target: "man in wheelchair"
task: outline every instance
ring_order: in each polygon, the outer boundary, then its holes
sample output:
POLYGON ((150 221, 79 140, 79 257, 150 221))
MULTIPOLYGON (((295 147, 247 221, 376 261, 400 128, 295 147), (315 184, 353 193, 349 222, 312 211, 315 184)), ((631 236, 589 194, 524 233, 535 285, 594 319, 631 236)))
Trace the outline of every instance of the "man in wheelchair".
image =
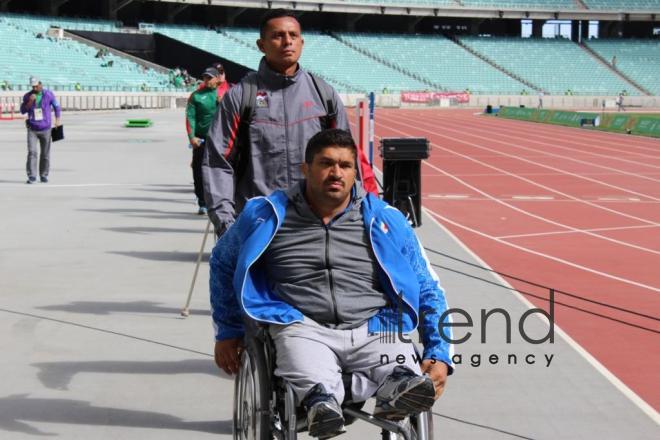
POLYGON ((228 374, 237 374, 244 335, 243 317, 268 326, 276 351, 276 375, 287 381, 295 392, 297 402, 306 409, 309 435, 326 439, 343 432, 344 419, 340 405, 344 399, 342 372, 352 373, 351 391, 354 402, 376 397, 375 417, 395 421, 430 409, 443 390, 447 376, 453 371, 448 335, 442 339, 440 317, 447 307, 443 291, 412 229, 400 212, 371 194, 366 194, 356 179, 356 147, 350 133, 331 128, 315 135, 308 143, 302 168, 305 179, 287 190, 251 199, 235 223, 217 242, 210 258, 212 315, 216 332, 215 361, 228 374), (420 360, 406 335, 418 328, 425 348, 420 360))

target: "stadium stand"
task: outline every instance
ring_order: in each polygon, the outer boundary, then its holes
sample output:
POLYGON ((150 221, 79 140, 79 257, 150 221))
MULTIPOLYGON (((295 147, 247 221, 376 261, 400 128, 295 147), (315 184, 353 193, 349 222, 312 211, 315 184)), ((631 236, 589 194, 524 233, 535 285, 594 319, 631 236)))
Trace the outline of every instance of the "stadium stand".
POLYGON ((452 0, 344 0, 348 3, 376 4, 385 5, 390 4, 393 6, 397 5, 414 6, 416 5, 421 6, 441 6, 450 7, 460 6, 460 1, 452 0))
POLYGON ((622 0, 582 0, 587 5, 589 9, 600 10, 611 10, 622 11, 624 12, 630 10, 654 10, 656 11, 660 9, 660 0, 638 0, 634 1, 622 0))
MULTIPOLYGON (((305 30, 306 43, 301 62, 304 67, 324 78, 342 92, 390 92, 435 90, 458 91, 468 90, 473 94, 516 95, 542 89, 548 94, 615 95, 625 89, 630 95, 658 94, 660 90, 660 44, 657 40, 621 39, 589 40, 584 47, 563 38, 549 39, 510 37, 491 37, 341 32, 329 33, 305 30), (611 61, 615 56, 618 61, 614 71, 611 61)), ((108 54, 98 59, 97 49, 74 40, 49 38, 46 33, 53 25, 64 29, 122 33, 122 27, 115 21, 2 13, 0 17, 0 39, 11 43, 0 54, 0 82, 7 82, 17 89, 26 87, 27 78, 32 75, 40 77, 48 87, 61 90, 176 91, 166 74, 146 68, 124 57, 108 54)), ((255 28, 224 27, 216 30, 194 25, 148 24, 153 31, 255 70, 262 56, 255 43, 259 33, 255 28)), ((619 8, 623 5, 642 9, 660 7, 660 0, 642 0, 635 2, 608 0, 525 0, 506 7, 571 8, 581 4, 596 8, 619 8)), ((355 0, 362 3, 440 5, 472 8, 504 3, 488 0, 391 0, 355 0)))
POLYGON ((654 95, 660 95, 660 40, 627 39, 623 40, 619 39, 592 39, 585 43, 590 48, 598 54, 607 62, 611 64, 614 60, 614 67, 627 76, 631 78, 649 91, 654 95))
MULTIPOLYGON (((245 43, 241 41, 242 44, 237 44, 236 38, 232 38, 228 33, 211 30, 197 26, 186 26, 158 24, 154 26, 154 31, 187 44, 198 48, 210 53, 221 56, 251 69, 256 70, 262 55, 260 51, 256 48, 255 41, 257 37, 252 40, 251 44, 245 43)), ((239 29, 237 34, 242 34, 239 29)))
POLYGON ((633 87, 595 59, 579 46, 569 40, 560 38, 554 39, 544 39, 505 37, 470 37, 460 37, 460 42, 499 65, 541 88, 547 93, 563 95, 569 91, 577 95, 614 95, 626 89, 631 94, 638 94, 633 87))
POLYGON ((519 1, 511 0, 461 0, 462 5, 466 7, 492 8, 500 10, 504 8, 509 9, 533 9, 548 10, 571 9, 576 9, 577 5, 575 1, 571 0, 523 0, 519 1))
POLYGON ((380 62, 365 54, 348 47, 330 35, 306 31, 305 36, 305 50, 301 59, 304 65, 313 66, 331 78, 336 78, 345 83, 351 84, 355 89, 367 92, 372 91, 380 92, 386 89, 392 91, 418 91, 431 89, 432 85, 414 78, 380 62))
POLYGON ((351 33, 337 33, 338 38, 360 48, 376 57, 385 57, 389 60, 435 83, 440 84, 445 90, 458 91, 469 89, 471 93, 517 94, 527 86, 503 73, 478 57, 474 56, 452 41, 444 37, 440 36, 351 33))
MULTIPOLYGON (((432 87, 431 83, 421 81, 394 68, 384 64, 363 53, 357 51, 343 44, 332 36, 315 31, 305 31, 305 44, 301 64, 307 68, 312 67, 311 71, 327 80, 338 90, 344 92, 360 92, 379 91, 386 89, 394 91, 407 90, 425 90, 432 87)), ((236 28, 223 28, 217 32, 199 27, 189 26, 188 27, 157 25, 155 31, 223 57, 252 69, 257 69, 261 54, 256 47, 255 41, 259 38, 258 29, 236 28)))
POLYGON ((0 41, 12 41, 0 53, 0 81, 7 81, 15 91, 27 87, 27 81, 30 76, 37 76, 48 87, 58 90, 101 90, 116 91, 175 90, 169 84, 169 79, 166 74, 147 69, 125 58, 111 54, 104 55, 102 59, 96 57, 98 50, 94 48, 69 39, 53 39, 46 35, 49 27, 56 26, 68 29, 104 31, 117 31, 115 24, 108 21, 29 16, 10 14, 1 14, 0 19, 0 41))
POLYGON ((578 4, 573 0, 522 0, 520 1, 512 0, 412 0, 343 0, 349 3, 389 5, 396 6, 413 6, 436 7, 463 7, 495 8, 500 9, 504 8, 513 9, 542 9, 546 10, 569 9, 576 9, 578 4))

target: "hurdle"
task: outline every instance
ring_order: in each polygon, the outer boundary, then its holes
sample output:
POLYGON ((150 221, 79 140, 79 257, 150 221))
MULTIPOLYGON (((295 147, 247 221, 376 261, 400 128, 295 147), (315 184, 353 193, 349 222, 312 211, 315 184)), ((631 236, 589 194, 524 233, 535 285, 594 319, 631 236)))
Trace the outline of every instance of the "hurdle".
POLYGON ((15 118, 15 104, 13 103, 9 104, 5 107, 9 109, 9 112, 5 111, 5 108, 1 102, 0 105, 0 120, 14 120, 15 118), (9 116, 4 116, 5 113, 9 113, 9 116))

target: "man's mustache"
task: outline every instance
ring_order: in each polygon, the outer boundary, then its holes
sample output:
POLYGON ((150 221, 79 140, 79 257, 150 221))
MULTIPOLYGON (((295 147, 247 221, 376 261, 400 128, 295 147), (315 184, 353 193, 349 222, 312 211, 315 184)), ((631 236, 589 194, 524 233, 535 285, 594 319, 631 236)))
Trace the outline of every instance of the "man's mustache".
POLYGON ((324 183, 329 184, 337 182, 344 184, 344 182, 343 178, 339 177, 327 177, 329 178, 325 179, 324 183))

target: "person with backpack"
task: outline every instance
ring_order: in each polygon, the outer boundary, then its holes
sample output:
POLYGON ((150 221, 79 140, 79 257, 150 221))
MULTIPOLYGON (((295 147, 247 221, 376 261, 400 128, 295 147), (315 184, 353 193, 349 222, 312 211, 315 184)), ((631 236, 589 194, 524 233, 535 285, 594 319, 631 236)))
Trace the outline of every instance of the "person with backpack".
MULTIPOLYGON (((291 11, 276 9, 266 13, 260 24, 260 37, 256 44, 264 55, 256 73, 250 73, 239 83, 228 91, 221 103, 207 134, 204 160, 202 165, 204 186, 209 218, 213 222, 217 235, 221 235, 234 221, 249 198, 271 194, 276 189, 286 189, 303 180, 301 168, 304 158, 305 145, 313 135, 326 128, 349 130, 348 117, 336 91, 324 81, 301 68, 298 62, 304 45, 300 24, 291 11)), ((375 179, 362 152, 360 159, 360 176, 365 190, 376 193, 375 179)))

